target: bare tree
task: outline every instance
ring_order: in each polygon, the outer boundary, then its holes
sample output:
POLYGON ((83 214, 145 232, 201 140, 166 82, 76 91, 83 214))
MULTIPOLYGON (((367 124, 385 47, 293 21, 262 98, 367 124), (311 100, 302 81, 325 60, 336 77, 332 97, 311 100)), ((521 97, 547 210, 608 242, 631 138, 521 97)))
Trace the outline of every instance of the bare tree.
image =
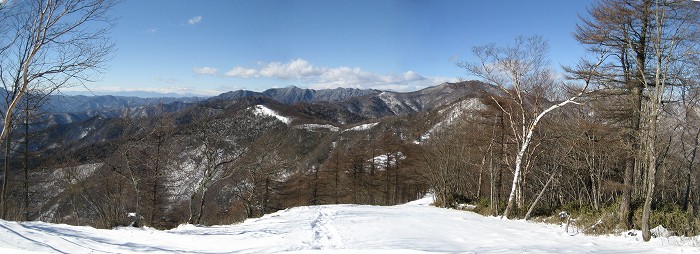
POLYGON ((650 8, 651 15, 648 20, 653 24, 649 34, 650 44, 650 68, 649 75, 643 75, 642 83, 646 87, 648 99, 643 107, 642 124, 644 128, 642 134, 642 141, 646 171, 646 193, 642 216, 642 231, 644 240, 649 241, 651 237, 649 222, 652 201, 655 191, 657 169, 662 161, 659 157, 661 153, 656 150, 659 130, 659 119, 665 105, 664 101, 670 98, 668 87, 675 85, 682 85, 686 83, 686 74, 687 58, 698 51, 698 37, 700 33, 700 4, 696 4, 686 1, 656 1, 650 8))
POLYGON ((464 156, 468 146, 466 142, 460 142, 461 136, 456 133, 449 131, 439 131, 432 134, 430 139, 425 144, 425 151, 421 152, 426 168, 426 175, 428 180, 433 187, 435 192, 435 205, 442 207, 452 207, 456 195, 462 195, 459 190, 463 184, 460 180, 466 166, 467 162, 464 156))
MULTIPOLYGON (((116 3, 111 0, 31 0, 27 1, 14 1, 0 9, 0 30, 4 31, 0 37, 0 80, 11 98, 8 104, 4 106, 2 131, 0 133, 0 142, 5 141, 11 132, 13 115, 23 96, 34 90, 40 91, 44 94, 48 94, 62 87, 90 82, 94 79, 95 72, 107 58, 113 47, 107 36, 114 22, 106 13, 116 3)), ((2 205, 6 206, 5 193, 2 193, 2 205)), ((3 179, 7 179, 7 169, 3 179)))
POLYGON ((147 173, 144 167, 146 156, 143 156, 141 152, 145 146, 145 142, 143 138, 138 135, 139 129, 132 116, 128 107, 125 114, 115 125, 121 126, 122 131, 121 135, 123 138, 117 140, 117 144, 114 144, 115 150, 111 156, 102 161, 108 168, 126 181, 132 189, 134 194, 133 211, 133 221, 131 226, 138 227, 142 226, 142 210, 144 198, 143 182, 148 178, 147 173))
POLYGON ((148 222, 150 226, 160 227, 162 223, 161 219, 167 205, 166 201, 168 180, 166 176, 168 159, 173 157, 175 152, 172 146, 168 146, 174 134, 174 129, 170 119, 163 114, 163 105, 160 103, 155 124, 146 137, 144 156, 147 160, 145 164, 148 170, 147 183, 147 188, 149 192, 150 200, 148 215, 148 222))
MULTIPOLYGON (((556 109, 576 101, 586 89, 571 97, 545 108, 546 100, 545 93, 555 85, 554 75, 548 67, 547 53, 548 49, 548 43, 540 36, 531 37, 517 37, 513 46, 499 47, 492 45, 476 47, 472 51, 478 59, 478 63, 461 63, 460 66, 466 69, 469 73, 497 86, 506 98, 511 102, 507 106, 496 102, 510 123, 511 130, 518 145, 518 150, 515 157, 512 186, 506 209, 502 216, 507 218, 509 213, 512 209, 517 194, 522 201, 522 194, 515 193, 522 188, 523 180, 523 162, 533 137, 535 129, 542 118, 548 113, 556 109)), ((491 98, 496 101, 495 97, 491 98)))
POLYGON ((611 105, 610 111, 619 113, 612 113, 610 117, 620 118, 626 133, 624 139, 629 148, 627 153, 623 181, 624 186, 620 206, 620 223, 625 228, 632 228, 632 213, 630 205, 632 201, 632 195, 636 190, 634 182, 635 172, 641 172, 640 145, 639 139, 640 135, 641 107, 643 95, 643 88, 640 81, 646 68, 647 32, 649 30, 648 13, 649 0, 640 5, 638 1, 603 0, 599 2, 589 12, 591 18, 582 18, 582 23, 578 25, 574 37, 585 46, 590 53, 610 56, 595 74, 603 81, 600 86, 611 96, 619 96, 624 98, 619 103, 611 105))
POLYGON ((212 186, 222 180, 231 177, 235 172, 231 165, 236 162, 248 151, 248 147, 241 144, 239 138, 240 133, 230 126, 240 125, 242 123, 232 123, 210 116, 204 116, 195 126, 194 133, 198 142, 195 142, 197 155, 192 156, 192 167, 195 171, 191 172, 196 182, 190 196, 190 211, 188 223, 195 224, 201 224, 204 211, 203 210, 207 196, 212 186))
POLYGON ((258 138, 251 146, 251 150, 247 153, 241 168, 240 179, 237 179, 238 184, 234 189, 236 193, 243 202, 246 208, 246 217, 252 217, 261 216, 276 208, 271 204, 275 196, 277 196, 276 189, 280 184, 284 178, 283 174, 291 168, 292 155, 287 147, 289 143, 287 139, 293 135, 282 129, 273 129, 266 134, 258 138))
POLYGON ((632 199, 644 199, 644 209, 641 223, 644 239, 650 239, 648 220, 656 182, 656 172, 662 161, 659 156, 666 153, 657 149, 660 116, 673 94, 671 90, 674 86, 685 86, 688 82, 689 59, 698 52, 698 28, 700 3, 689 1, 661 0, 601 0, 590 11, 590 18, 583 18, 575 34, 576 39, 585 45, 590 53, 605 55, 608 60, 593 74, 602 80, 601 84, 608 96, 616 97, 620 108, 619 118, 624 119, 626 131, 625 141, 630 148, 625 165, 623 194, 620 205, 620 224, 629 229, 632 224, 632 210, 630 206, 632 199))

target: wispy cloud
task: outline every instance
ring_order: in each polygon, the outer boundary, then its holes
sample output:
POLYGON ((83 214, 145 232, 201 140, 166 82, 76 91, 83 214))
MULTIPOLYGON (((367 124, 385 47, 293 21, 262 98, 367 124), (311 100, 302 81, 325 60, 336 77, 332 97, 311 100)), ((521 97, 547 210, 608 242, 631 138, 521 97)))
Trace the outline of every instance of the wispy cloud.
POLYGON ((190 25, 195 25, 201 22, 202 20, 202 16, 196 16, 192 17, 193 18, 188 19, 187 23, 190 25))
POLYGON ((269 63, 259 62, 257 67, 250 68, 250 67, 237 66, 224 73, 225 76, 249 79, 256 78, 269 78, 282 80, 299 81, 308 85, 312 88, 333 88, 340 87, 369 88, 402 91, 409 91, 435 85, 446 82, 457 81, 453 78, 435 77, 425 77, 413 71, 408 71, 398 74, 380 74, 363 70, 358 67, 336 67, 332 68, 315 66, 309 62, 303 59, 296 59, 285 63, 279 62, 271 62, 269 63))
POLYGON ((156 28, 149 28, 144 32, 151 34, 157 33, 158 31, 158 29, 156 28))
POLYGON ((193 72, 196 74, 201 75, 211 75, 218 74, 218 68, 208 67, 204 66, 206 67, 197 67, 193 68, 193 72))

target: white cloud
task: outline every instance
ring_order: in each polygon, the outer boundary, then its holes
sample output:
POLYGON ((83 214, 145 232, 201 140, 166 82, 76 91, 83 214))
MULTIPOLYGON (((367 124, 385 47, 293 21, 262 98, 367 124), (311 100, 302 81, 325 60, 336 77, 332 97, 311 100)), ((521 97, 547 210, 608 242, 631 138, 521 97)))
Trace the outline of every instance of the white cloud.
POLYGON ((301 59, 297 59, 284 64, 277 62, 269 63, 259 70, 260 75, 263 77, 267 77, 281 79, 285 80, 304 79, 311 77, 318 76, 323 70, 315 67, 305 60, 301 59))
POLYGON ((146 28, 146 33, 152 34, 157 33, 158 29, 157 31, 157 28, 148 28, 147 30, 146 28))
POLYGON ((224 75, 234 77, 240 77, 248 79, 248 78, 252 78, 258 76, 258 71, 254 69, 245 68, 243 67, 237 66, 225 73, 224 75))
POLYGON ((218 74, 218 70, 217 68, 209 67, 197 67, 193 68, 193 70, 194 73, 200 75, 213 75, 218 74))
POLYGON ((315 67, 307 61, 302 59, 296 59, 286 63, 276 62, 267 63, 259 62, 258 64, 258 68, 248 68, 237 66, 225 73, 225 76, 247 78, 272 78, 284 80, 306 80, 310 78, 316 77, 322 74, 325 68, 319 68, 315 67))
POLYGON ((190 25, 195 25, 201 22, 202 20, 202 16, 196 16, 191 18, 186 22, 190 25))
POLYGON ((363 70, 358 67, 338 67, 332 68, 315 66, 303 59, 296 59, 286 63, 276 62, 267 63, 259 62, 257 68, 250 68, 237 66, 225 73, 226 76, 250 79, 251 78, 268 78, 284 80, 295 80, 309 85, 309 87, 321 89, 326 88, 348 87, 357 88, 369 88, 402 91, 410 91, 447 82, 453 82, 457 80, 453 78, 435 77, 425 77, 413 71, 409 71, 399 74, 379 74, 363 70))

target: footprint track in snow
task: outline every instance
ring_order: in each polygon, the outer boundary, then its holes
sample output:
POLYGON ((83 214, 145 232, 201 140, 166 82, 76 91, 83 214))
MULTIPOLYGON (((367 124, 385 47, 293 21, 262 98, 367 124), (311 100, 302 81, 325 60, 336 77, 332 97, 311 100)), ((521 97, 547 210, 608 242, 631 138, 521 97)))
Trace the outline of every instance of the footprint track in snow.
POLYGON ((312 249, 338 249, 343 248, 342 236, 333 221, 338 211, 329 211, 323 207, 317 207, 316 211, 317 215, 311 223, 312 236, 311 245, 312 249))

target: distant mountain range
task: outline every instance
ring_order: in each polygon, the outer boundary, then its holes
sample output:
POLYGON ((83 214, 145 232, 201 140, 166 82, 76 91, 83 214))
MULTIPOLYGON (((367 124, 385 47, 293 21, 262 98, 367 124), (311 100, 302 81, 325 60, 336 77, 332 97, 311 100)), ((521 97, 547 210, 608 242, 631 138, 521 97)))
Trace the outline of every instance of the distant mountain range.
POLYGON ((188 93, 162 92, 136 91, 65 91, 63 95, 74 96, 80 95, 87 96, 101 96, 108 95, 124 97, 154 98, 165 98, 196 97, 200 97, 205 98, 210 96, 200 94, 188 93))
POLYGON ((389 116, 408 116, 423 112, 428 112, 447 107, 468 99, 478 98, 486 94, 495 94, 499 92, 496 87, 479 81, 466 81, 455 83, 447 83, 413 92, 404 93, 366 89, 341 88, 317 90, 294 87, 276 88, 260 92, 242 90, 229 92, 210 98, 191 97, 185 98, 146 98, 103 95, 105 96, 81 96, 51 95, 42 106, 43 116, 40 124, 34 126, 32 130, 50 129, 41 141, 37 143, 37 147, 47 147, 58 142, 79 142, 85 144, 106 139, 110 134, 102 132, 112 129, 113 119, 126 116, 146 119, 168 114, 178 119, 181 124, 185 124, 204 108, 214 109, 225 118, 227 114, 236 115, 238 111, 251 108, 257 105, 263 105, 291 119, 291 125, 322 124, 343 128, 389 116), (83 137, 95 137, 90 140, 83 140, 83 137))
POLYGON ((168 104, 175 102, 192 103, 204 100, 204 98, 196 97, 172 97, 150 98, 119 96, 109 95, 93 96, 75 95, 77 96, 55 95, 51 95, 43 106, 43 110, 56 113, 75 113, 89 111, 105 111, 120 110, 126 108, 135 108, 149 105, 168 104))
POLYGON ((368 107, 372 106, 376 109, 386 107, 395 114, 410 113, 432 108, 447 101, 452 101, 461 97, 485 92, 490 93, 496 92, 495 87, 476 81, 467 81, 455 83, 448 83, 412 92, 405 93, 385 91, 373 89, 340 88, 319 90, 299 88, 294 86, 282 88, 274 88, 259 92, 240 90, 223 93, 217 96, 209 97, 178 97, 156 96, 146 98, 138 96, 99 95, 95 96, 75 95, 51 95, 41 109, 53 113, 109 112, 119 112, 126 108, 138 108, 151 105, 179 103, 189 104, 205 101, 218 101, 235 100, 248 97, 265 97, 281 103, 290 105, 298 103, 328 102, 344 104, 350 111, 363 112, 363 105, 368 107))
MULTIPOLYGON (((435 108, 452 103, 465 97, 475 97, 482 93, 498 93, 497 89, 493 86, 477 81, 467 81, 455 83, 446 83, 416 91, 406 93, 383 91, 372 89, 341 88, 316 90, 300 88, 293 86, 282 88, 274 88, 259 92, 240 90, 223 93, 217 96, 207 98, 201 97, 162 97, 146 98, 131 96, 102 95, 98 96, 71 95, 50 95, 40 109, 47 114, 45 122, 49 125, 82 122, 98 116, 107 119, 126 115, 142 117, 147 117, 159 112, 163 113, 176 112, 196 104, 217 102, 224 103, 245 98, 264 98, 286 105, 296 105, 294 110, 313 118, 320 117, 326 120, 341 123, 351 123, 384 116, 410 114, 435 108)), ((0 93, 7 93, 4 89, 0 93)))
POLYGON ((214 100, 226 100, 237 99, 247 97, 255 97, 257 96, 270 98, 284 104, 292 104, 300 102, 333 101, 343 101, 354 97, 358 97, 368 95, 373 95, 381 93, 383 91, 372 89, 365 90, 350 88, 342 88, 315 90, 316 89, 304 89, 293 86, 282 88, 275 88, 266 90, 262 92, 255 92, 246 90, 242 90, 227 92, 212 98, 214 100))

